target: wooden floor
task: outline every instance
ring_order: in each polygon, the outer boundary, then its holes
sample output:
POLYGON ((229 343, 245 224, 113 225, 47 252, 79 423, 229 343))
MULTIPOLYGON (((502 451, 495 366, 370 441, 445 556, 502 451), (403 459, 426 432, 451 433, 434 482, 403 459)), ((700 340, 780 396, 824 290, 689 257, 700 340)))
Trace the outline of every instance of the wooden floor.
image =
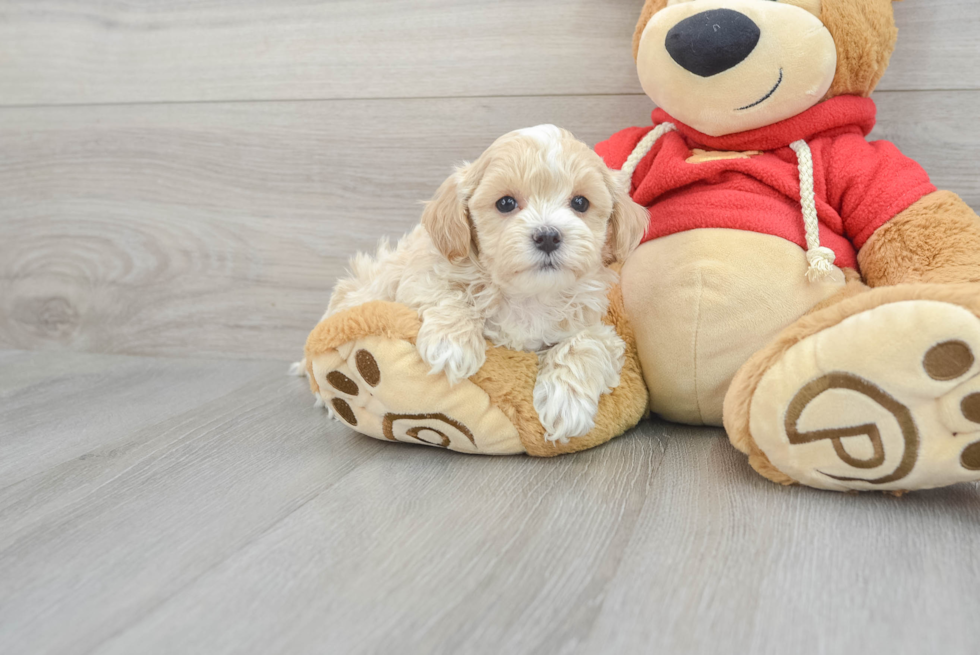
MULTIPOLYGON (((641 0, 174 0, 170 2, 7 0, 0 2, 0 654, 555 653, 976 654, 980 648, 980 490, 975 484, 907 496, 849 495, 777 487, 756 476, 720 432, 651 421, 599 450, 553 460, 471 458, 431 449, 375 442, 328 421, 302 381, 285 376, 350 254, 416 223, 420 206, 459 160, 473 157, 504 131, 544 122, 558 123, 592 144, 623 127, 648 123, 651 105, 638 86, 628 46, 641 0)), ((901 29, 899 49, 878 93, 878 138, 888 138, 925 165, 938 186, 954 190, 980 210, 980 17, 975 0, 909 0, 895 5, 901 29)))
POLYGON ((9 352, 0 355, 0 445, 0 650, 4 653, 628 653, 976 653, 980 610, 980 495, 973 485, 897 498, 881 495, 852 496, 775 486, 757 477, 717 430, 684 428, 653 421, 598 450, 556 460, 474 458, 433 449, 376 442, 326 421, 302 382, 284 375, 282 363, 9 352))

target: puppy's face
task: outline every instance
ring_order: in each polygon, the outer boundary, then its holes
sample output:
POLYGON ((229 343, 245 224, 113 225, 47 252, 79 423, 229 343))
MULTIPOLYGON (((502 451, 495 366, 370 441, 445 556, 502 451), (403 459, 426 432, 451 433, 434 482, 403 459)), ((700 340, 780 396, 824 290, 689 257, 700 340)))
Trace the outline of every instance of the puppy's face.
POLYGON ((628 196, 627 182, 611 172, 594 152, 566 131, 547 125, 514 132, 498 139, 477 161, 462 168, 444 184, 423 215, 423 224, 440 250, 450 261, 472 255, 490 272, 495 284, 510 295, 532 295, 561 290, 592 274, 611 261, 622 260, 638 245, 648 221, 646 210, 634 203, 628 196))

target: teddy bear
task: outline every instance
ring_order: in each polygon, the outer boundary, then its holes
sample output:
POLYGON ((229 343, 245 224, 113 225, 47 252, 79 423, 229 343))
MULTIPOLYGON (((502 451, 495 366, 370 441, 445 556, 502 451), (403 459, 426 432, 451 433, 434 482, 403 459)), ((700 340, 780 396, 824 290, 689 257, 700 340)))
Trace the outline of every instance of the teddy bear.
POLYGON ((628 348, 621 384, 601 400, 594 431, 567 443, 548 443, 532 407, 537 355, 490 347, 484 368, 456 387, 429 373, 413 347, 420 321, 413 311, 391 303, 371 303, 324 321, 311 333, 306 350, 311 389, 345 422, 368 436, 482 454, 560 455, 595 447, 623 433, 651 412, 673 422, 724 427, 731 444, 746 455, 752 468, 770 481, 829 490, 902 492, 980 480, 980 218, 956 194, 934 188, 926 172, 889 142, 868 142, 877 111, 870 95, 886 69, 898 36, 890 0, 645 0, 632 46, 641 85, 656 106, 650 126, 626 128, 595 147, 607 164, 632 179, 631 197, 649 210, 650 223, 642 245, 624 262, 606 320, 621 334, 628 348))

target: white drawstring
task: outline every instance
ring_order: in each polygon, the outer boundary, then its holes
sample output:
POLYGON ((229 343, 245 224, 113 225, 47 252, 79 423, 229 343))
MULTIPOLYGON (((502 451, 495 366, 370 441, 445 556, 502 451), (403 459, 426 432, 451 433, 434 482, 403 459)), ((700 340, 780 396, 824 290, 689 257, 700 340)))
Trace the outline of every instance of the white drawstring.
MULTIPOLYGON (((821 246, 820 242, 818 213, 816 208, 813 161, 811 149, 803 139, 789 145, 797 155, 799 171, 801 202, 807 246, 806 257, 809 264, 806 276, 811 283, 828 278, 839 278, 838 269, 834 265, 837 256, 832 249, 821 246)), ((660 139, 666 134, 677 129, 673 123, 662 123, 652 130, 639 142, 621 169, 630 181, 638 165, 660 139)))
POLYGON ((659 125, 649 132, 637 145, 634 150, 621 169, 628 180, 632 180, 634 174, 637 167, 642 160, 650 151, 660 138, 666 134, 677 129, 675 125, 671 123, 664 123, 659 125))
POLYGON ((814 184, 814 174, 812 152, 807 143, 803 139, 790 144, 798 159, 801 201, 808 250, 806 254, 809 266, 806 276, 810 282, 815 282, 833 275, 837 269, 834 265, 836 258, 834 251, 821 245, 820 240, 818 215, 816 207, 814 184))

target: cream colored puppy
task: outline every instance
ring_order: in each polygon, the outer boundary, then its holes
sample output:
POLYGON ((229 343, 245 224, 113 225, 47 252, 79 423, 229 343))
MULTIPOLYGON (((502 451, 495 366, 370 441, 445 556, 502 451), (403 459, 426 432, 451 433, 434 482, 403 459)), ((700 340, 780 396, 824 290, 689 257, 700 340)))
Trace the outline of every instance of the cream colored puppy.
POLYGON ((417 338, 418 352, 434 374, 444 373, 453 385, 477 372, 485 360, 486 341, 508 348, 536 352, 540 362, 533 402, 550 441, 564 441, 591 431, 600 396, 618 385, 626 347, 614 329, 601 322, 607 310, 607 294, 617 277, 607 264, 623 260, 638 245, 648 221, 647 212, 629 198, 628 182, 609 170, 593 151, 566 131, 549 124, 505 134, 478 159, 457 169, 425 207, 421 224, 392 247, 383 241, 374 257, 359 253, 352 261, 352 276, 338 281, 324 317, 373 300, 395 301, 418 310, 423 324, 417 338))

